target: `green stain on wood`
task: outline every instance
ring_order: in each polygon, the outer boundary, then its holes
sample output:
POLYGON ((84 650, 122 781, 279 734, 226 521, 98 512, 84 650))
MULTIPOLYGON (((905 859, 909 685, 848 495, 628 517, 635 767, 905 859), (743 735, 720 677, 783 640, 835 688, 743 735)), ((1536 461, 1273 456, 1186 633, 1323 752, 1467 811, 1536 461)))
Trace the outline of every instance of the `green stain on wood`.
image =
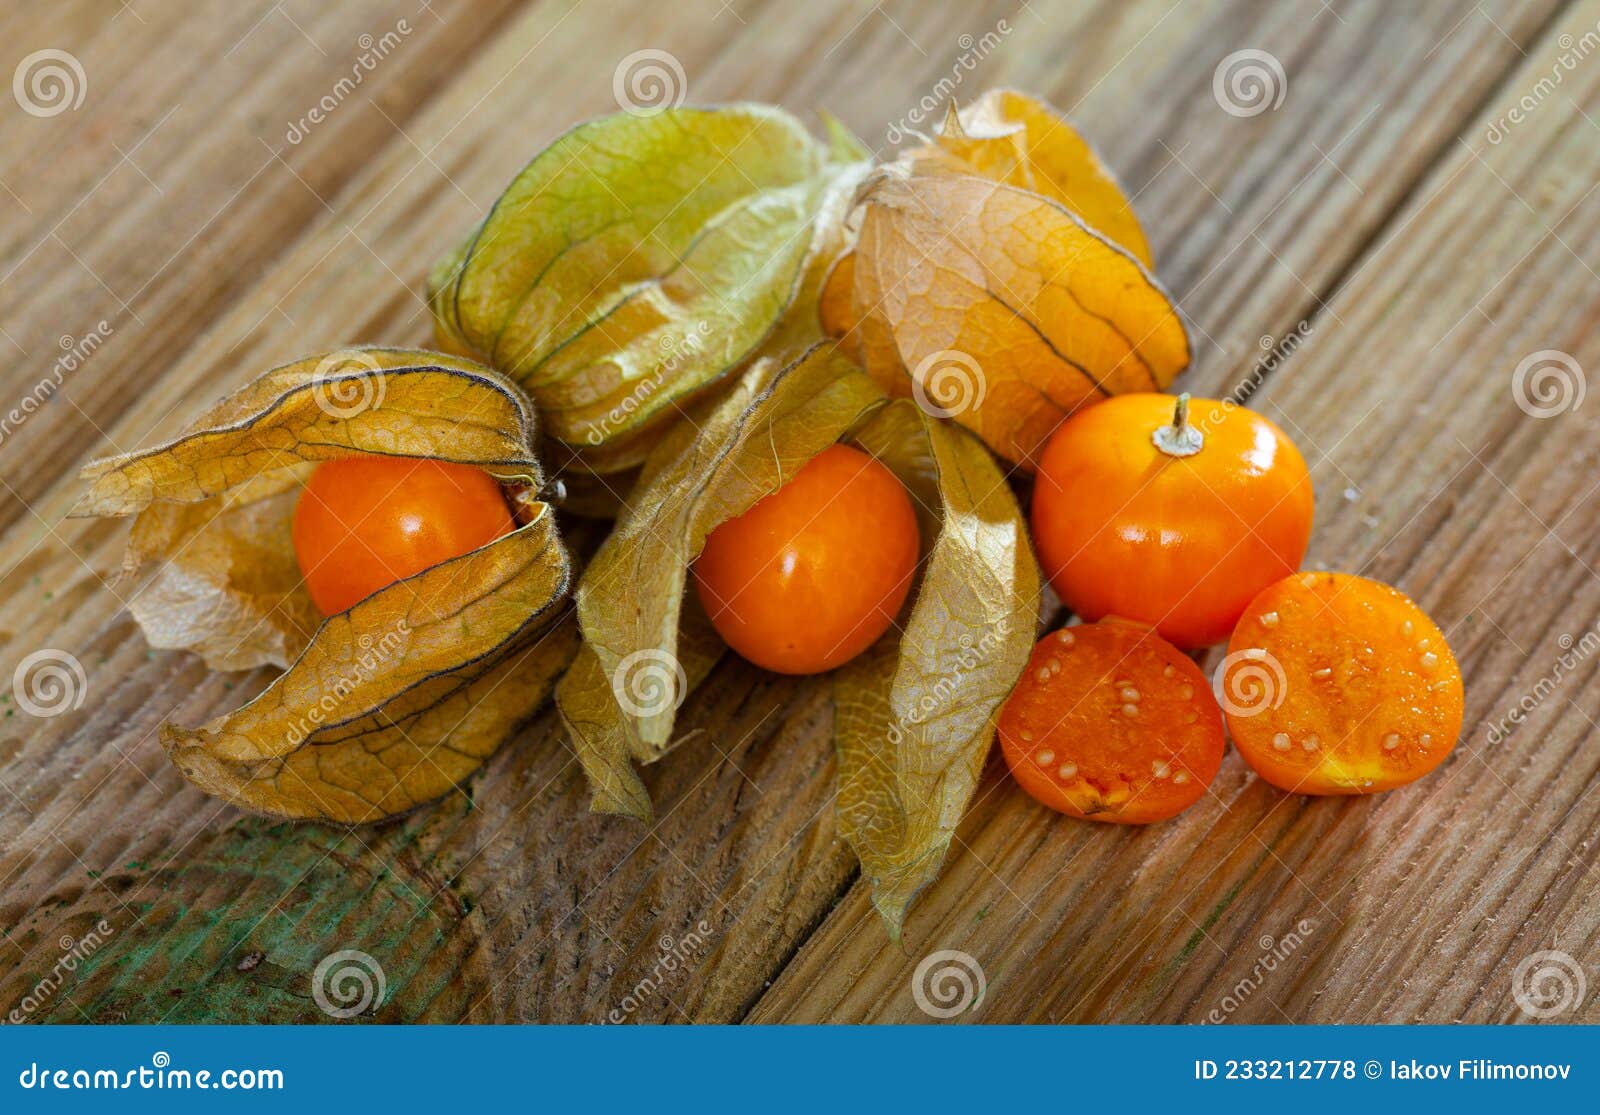
POLYGON ((1298 813, 1279 828, 1238 881, 1231 886, 1212 907, 1176 954, 1169 960, 1146 986, 1140 996, 1138 1005, 1141 1009, 1149 1004, 1159 991, 1167 986, 1179 971, 1192 957, 1198 947, 1236 899, 1248 882, 1253 879, 1269 857, 1273 856, 1276 847, 1299 814, 1298 813))

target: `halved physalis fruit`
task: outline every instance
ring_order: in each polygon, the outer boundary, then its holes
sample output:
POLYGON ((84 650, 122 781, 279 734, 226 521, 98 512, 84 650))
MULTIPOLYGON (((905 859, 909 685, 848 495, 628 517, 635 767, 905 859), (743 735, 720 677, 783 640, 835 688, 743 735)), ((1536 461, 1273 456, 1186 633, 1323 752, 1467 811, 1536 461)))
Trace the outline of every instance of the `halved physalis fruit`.
POLYGON ((1303 571, 1267 587, 1247 606, 1232 636, 1216 681, 1231 735, 1243 759, 1268 782, 1291 793, 1341 795, 1381 792, 1412 782, 1442 763, 1456 744, 1463 720, 1463 683, 1459 667, 1439 628, 1410 598, 1386 584, 1351 574, 1303 571))
POLYGON ((1040 639, 1017 686, 1001 711, 998 728, 1002 749, 1013 776, 1032 797, 1051 808, 1078 818, 1140 825, 1173 817, 1199 799, 1218 773, 1224 752, 1223 716, 1200 670, 1188 657, 1148 629, 1128 622, 1107 621, 1061 629, 1040 639))
MULTIPOLYGON (((439 796, 463 780, 542 702, 576 650, 574 634, 554 627, 572 574, 551 510, 536 497, 542 484, 531 403, 514 384, 486 368, 443 354, 387 349, 345 349, 271 370, 216 405, 175 441, 151 450, 95 462, 83 471, 90 487, 74 511, 84 515, 136 516, 123 568, 137 584, 128 605, 152 646, 192 649, 218 670, 273 665, 286 669, 252 701, 196 729, 164 724, 161 738, 180 772, 202 789, 258 813, 352 823, 380 820, 439 796), (465 468, 489 512, 484 529, 411 554, 412 566, 383 570, 378 583, 338 586, 352 599, 326 597, 320 610, 302 581, 291 524, 309 479, 322 500, 381 507, 387 495, 376 476, 448 473, 465 468)), ((360 557, 334 544, 323 557, 355 563, 360 557)))

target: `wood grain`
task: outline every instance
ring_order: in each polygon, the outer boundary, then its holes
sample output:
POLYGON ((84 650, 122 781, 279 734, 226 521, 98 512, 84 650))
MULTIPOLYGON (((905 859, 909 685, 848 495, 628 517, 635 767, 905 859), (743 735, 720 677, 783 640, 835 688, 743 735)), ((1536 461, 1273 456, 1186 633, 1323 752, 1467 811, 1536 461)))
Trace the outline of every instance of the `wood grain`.
POLYGON ((1529 422, 1506 394, 1510 370, 1527 351, 1555 347, 1592 361, 1582 327, 1593 320, 1592 137, 1594 74, 1579 73, 1506 144, 1482 143, 1481 124, 1531 85, 1559 33, 1594 25, 1596 13, 1554 6, 1334 4, 1323 14, 1260 3, 955 5, 636 3, 216 6, 199 19, 151 0, 110 22, 90 3, 12 12, 8 42, 71 48, 90 77, 84 109, 49 119, 0 114, 0 325, 20 351, 5 376, 11 394, 27 392, 55 359, 58 339, 110 322, 109 338, 49 405, 1 443, 0 671, 42 646, 69 649, 88 668, 89 700, 70 715, 0 721, 0 1007, 10 1009, 103 917, 111 938, 29 1017, 35 1020, 318 1021, 311 972, 339 948, 370 952, 385 971, 384 1021, 915 1020, 910 971, 932 948, 965 948, 983 963, 990 987, 978 1020, 1202 1018, 1255 960, 1260 937, 1314 917, 1318 928, 1234 1020, 1505 1017, 1511 965, 1538 947, 1593 948, 1589 804, 1581 675, 1510 741, 1384 800, 1316 803, 1271 794, 1230 759, 1213 797, 1172 825, 1126 834, 1050 819, 991 773, 945 874, 913 914, 901 954, 872 920, 833 822, 828 688, 725 662, 681 714, 692 739, 646 775, 660 815, 652 828, 586 814, 587 793, 552 717, 531 723, 459 795, 377 830, 277 825, 243 817, 183 784, 153 739, 163 718, 194 724, 239 702, 265 679, 212 676, 187 656, 149 652, 107 582, 121 552, 121 526, 62 520, 81 459, 167 435, 199 406, 268 365, 347 341, 424 342, 421 276, 535 149, 576 119, 612 109, 612 68, 634 49, 668 50, 683 64, 693 101, 747 98, 834 109, 875 147, 941 77, 1035 89, 1071 112, 1125 180, 1201 347, 1190 389, 1217 392, 1245 377, 1269 338, 1311 321, 1311 336, 1260 397, 1319 463, 1318 561, 1400 581, 1446 624, 1469 672, 1470 717, 1502 708, 1546 671, 1551 633, 1594 622, 1583 469, 1594 453, 1575 421, 1529 422), (1282 59, 1289 91, 1278 109, 1243 119, 1221 111, 1210 90, 1218 61, 1247 46, 1282 59), (349 70, 362 33, 380 36, 404 17, 414 30, 298 145, 284 132, 349 70), (967 73, 957 59, 1003 18, 1011 31, 967 73))
MULTIPOLYGON (((1590 364, 1596 303, 1593 183, 1600 151, 1581 115, 1600 99, 1600 72, 1574 76, 1567 104, 1531 118, 1511 142, 1487 143, 1487 126, 1551 68, 1560 36, 1594 26, 1593 6, 1560 18, 1463 130, 1333 292, 1304 312, 1313 327, 1304 347, 1252 399, 1308 449, 1318 490, 1318 525, 1307 564, 1363 572, 1409 590, 1443 625, 1468 677, 1467 735, 1442 770, 1405 791, 1364 799, 1308 799, 1276 793, 1231 754, 1209 798, 1170 826, 1129 832, 1060 825, 992 777, 960 837, 964 850, 907 928, 924 947, 905 957, 883 947, 861 894, 852 892, 791 964, 754 1016, 762 1020, 922 1020, 909 994, 917 957, 934 946, 970 952, 989 977, 978 1020, 1319 1022, 1498 1021, 1519 1017, 1512 993, 1514 966, 1537 950, 1561 948, 1577 958, 1594 955, 1595 813, 1594 701, 1583 694, 1593 666, 1582 664, 1508 741, 1491 745, 1486 728, 1554 666, 1560 633, 1592 630, 1600 596, 1595 577, 1593 479, 1571 465, 1596 453, 1596 434, 1573 413, 1538 421, 1516 407, 1511 373, 1530 352, 1557 347, 1590 364)), ((1600 1017, 1593 1001, 1566 1020, 1600 1017)))

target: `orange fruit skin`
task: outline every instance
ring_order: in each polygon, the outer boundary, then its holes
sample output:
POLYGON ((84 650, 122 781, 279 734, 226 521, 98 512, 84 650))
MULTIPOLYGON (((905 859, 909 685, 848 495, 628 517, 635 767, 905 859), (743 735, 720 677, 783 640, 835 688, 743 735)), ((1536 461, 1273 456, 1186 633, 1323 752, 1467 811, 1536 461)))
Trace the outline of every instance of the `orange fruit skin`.
POLYGON ((738 517, 722 523, 710 535, 692 570, 699 598, 719 634, 739 654, 759 666, 782 674, 811 674, 833 669, 864 651, 890 626, 908 594, 919 555, 919 534, 915 513, 905 488, 889 469, 862 451, 836 444, 811 460, 784 485, 738 517))
POLYGON ((1460 669, 1439 628, 1411 599, 1386 584, 1350 574, 1305 572, 1268 586, 1248 605, 1229 643, 1230 660, 1220 681, 1230 733, 1241 756, 1264 780, 1286 791, 1316 795, 1348 795, 1380 792, 1412 782, 1441 764, 1455 746, 1463 722, 1464 690, 1460 669), (1236 677, 1235 670, 1256 668, 1255 682, 1236 677))
POLYGON ((1203 431, 1206 444, 1194 457, 1169 457, 1154 446, 1151 433, 1172 423, 1175 398, 1162 394, 1128 394, 1107 399, 1072 416, 1055 432, 1042 455, 1032 499, 1031 522, 1041 565, 1057 595, 1086 621, 1116 615, 1147 623, 1180 648, 1199 648, 1225 640, 1247 603, 1262 588, 1298 569, 1309 539, 1313 515, 1313 489, 1303 457, 1281 430, 1261 415, 1213 400, 1191 399, 1189 424, 1203 431))
POLYGON ((1033 649, 1026 671, 1002 709, 997 726, 1003 753, 1013 776, 1029 794, 1044 805, 1072 816, 1110 823, 1141 824, 1169 819, 1199 800, 1220 769, 1225 745, 1222 714, 1201 671, 1186 655, 1148 629, 1119 621, 1069 627, 1046 636, 1033 649))
POLYGON ((433 460, 375 456, 358 456, 322 462, 312 473, 298 500, 291 526, 295 555, 312 600, 324 615, 338 614, 381 589, 449 559, 481 547, 514 529, 514 521, 498 481, 477 467, 433 460))

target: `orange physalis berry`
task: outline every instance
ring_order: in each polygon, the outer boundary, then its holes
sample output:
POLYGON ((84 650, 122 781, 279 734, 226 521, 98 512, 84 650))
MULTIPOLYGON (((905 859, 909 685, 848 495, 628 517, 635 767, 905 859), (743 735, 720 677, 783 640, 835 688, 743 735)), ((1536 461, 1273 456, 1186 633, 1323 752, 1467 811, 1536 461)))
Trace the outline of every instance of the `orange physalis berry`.
POLYGON ((905 488, 889 469, 860 450, 837 444, 814 457, 781 488, 712 532, 693 568, 699 598, 719 634, 739 654, 758 665, 784 674, 809 674, 829 670, 855 657, 879 638, 895 618, 909 591, 918 559, 919 535, 915 514, 905 488))
POLYGON ((342 612, 379 590, 440 563, 486 545, 513 529, 514 520, 498 481, 474 466, 433 460, 377 456, 356 456, 319 463, 306 483, 295 510, 291 533, 296 557, 312 600, 325 616, 342 612))
POLYGON ((1043 453, 1032 501, 1032 527, 1042 567, 1059 597, 1087 621, 1114 615, 1146 623, 1171 642, 1187 650, 1225 640, 1248 601, 1265 586, 1297 569, 1307 546, 1313 515, 1312 487, 1303 458, 1286 436, 1266 418, 1232 404, 1195 399, 1191 407, 1200 421, 1191 425, 1189 397, 1131 393, 1100 402, 1064 421, 1043 453))

